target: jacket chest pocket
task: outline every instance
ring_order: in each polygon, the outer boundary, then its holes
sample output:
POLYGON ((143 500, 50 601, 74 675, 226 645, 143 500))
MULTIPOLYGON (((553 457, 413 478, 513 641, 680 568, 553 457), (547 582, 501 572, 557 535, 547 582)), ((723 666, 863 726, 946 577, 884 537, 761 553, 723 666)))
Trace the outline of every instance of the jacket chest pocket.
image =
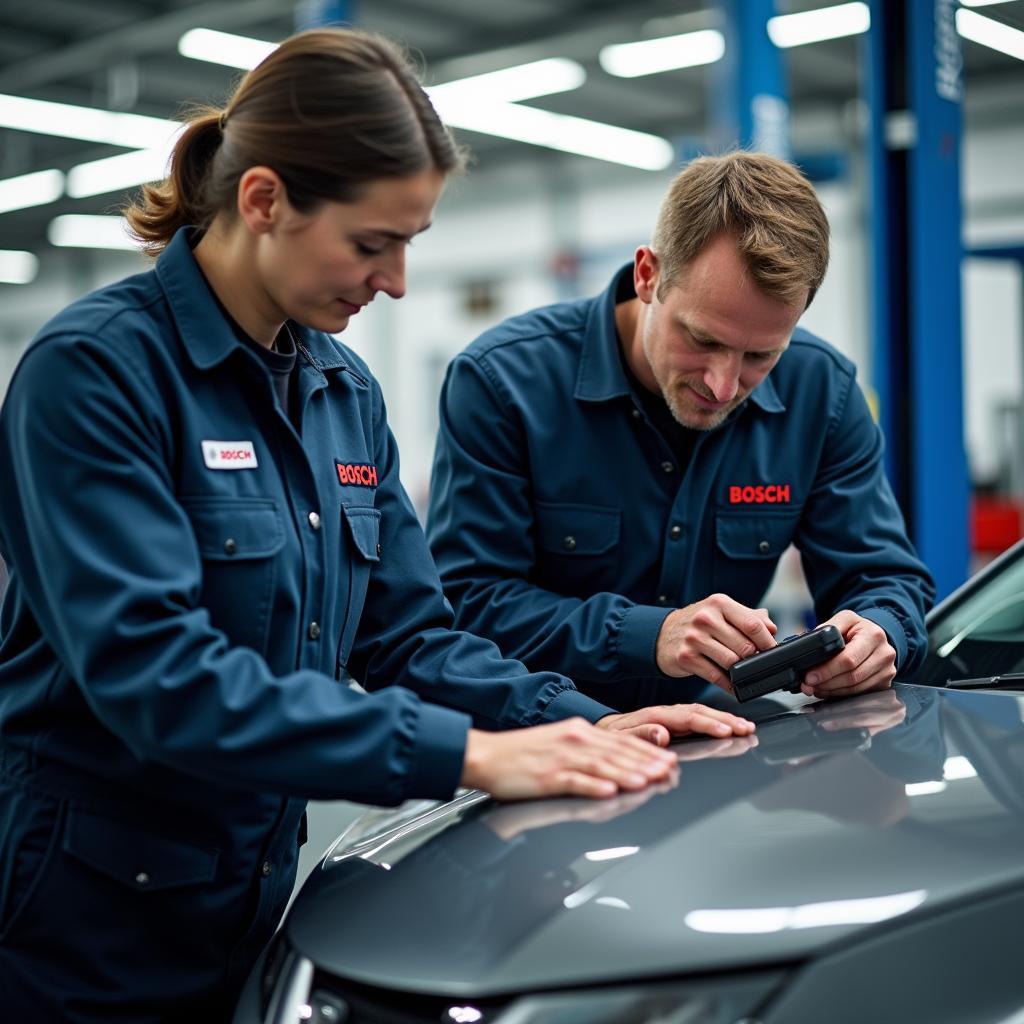
POLYGON ((271 499, 212 497, 182 498, 182 503, 191 521, 202 561, 203 577, 200 604, 209 611, 212 624, 226 634, 234 645, 246 646, 264 654, 278 571, 276 556, 285 544, 283 524, 276 502, 271 499))
POLYGON ((380 538, 381 512, 372 506, 343 505, 341 509, 342 527, 342 557, 347 559, 348 594, 342 626, 337 659, 339 670, 345 668, 355 640, 373 568, 379 562, 381 553, 380 538))
POLYGON ((615 589, 620 553, 621 511, 614 508, 568 503, 550 503, 537 501, 535 505, 536 523, 536 539, 535 580, 541 585, 556 592, 585 598, 601 590, 615 589))
POLYGON ((754 607, 760 603, 771 581, 780 557, 792 542, 801 514, 799 509, 780 514, 760 512, 755 514, 737 514, 717 512, 715 524, 715 552, 713 575, 713 591, 724 593, 743 604, 754 607))

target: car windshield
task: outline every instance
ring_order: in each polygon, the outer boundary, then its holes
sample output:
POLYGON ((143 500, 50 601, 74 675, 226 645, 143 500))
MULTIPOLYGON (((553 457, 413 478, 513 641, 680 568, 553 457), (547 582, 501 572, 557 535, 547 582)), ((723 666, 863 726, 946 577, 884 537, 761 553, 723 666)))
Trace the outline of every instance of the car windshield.
POLYGON ((1024 548, 1020 556, 1006 563, 976 590, 935 621, 930 628, 929 656, 919 679, 936 684, 948 680, 1024 672, 1024 548))

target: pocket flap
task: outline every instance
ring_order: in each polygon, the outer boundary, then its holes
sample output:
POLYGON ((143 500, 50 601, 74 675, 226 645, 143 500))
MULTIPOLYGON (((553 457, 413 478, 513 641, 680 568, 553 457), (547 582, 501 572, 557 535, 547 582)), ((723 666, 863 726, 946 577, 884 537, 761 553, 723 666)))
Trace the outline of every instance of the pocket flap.
POLYGON ((269 557, 280 551, 284 543, 283 527, 276 502, 271 499, 247 498, 212 498, 183 498, 182 503, 192 523, 200 551, 204 559, 231 561, 269 557))
POLYGON ((138 891, 155 891, 211 882, 214 877, 218 856, 217 850, 204 849, 154 834, 122 821, 95 814, 74 806, 69 811, 63 839, 63 850, 98 871, 138 891))
POLYGON ((617 509, 588 505, 564 503, 536 502, 537 544, 543 550, 564 555, 595 555, 607 552, 618 544, 620 533, 621 511, 617 509))
POLYGON ((799 518, 799 514, 782 516, 762 514, 754 515, 727 515, 719 512, 716 519, 716 541, 719 548, 728 557, 738 559, 767 559, 778 558, 790 544, 799 518))
POLYGON ((381 514, 378 509, 368 506, 342 505, 342 517, 348 525, 350 535, 356 548, 365 559, 376 562, 380 560, 380 526, 381 514))

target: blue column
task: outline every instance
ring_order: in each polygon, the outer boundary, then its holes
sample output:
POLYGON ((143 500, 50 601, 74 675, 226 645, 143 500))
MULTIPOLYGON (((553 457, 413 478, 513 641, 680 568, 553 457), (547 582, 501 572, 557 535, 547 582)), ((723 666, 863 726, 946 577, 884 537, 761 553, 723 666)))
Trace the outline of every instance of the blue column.
POLYGON ((865 62, 870 114, 872 284, 875 386, 879 396, 882 423, 889 445, 887 468, 919 551, 936 578, 940 598, 964 581, 968 566, 968 471, 964 444, 962 403, 960 138, 962 67, 953 0, 870 0, 872 25, 866 43, 865 62))
POLYGON ((907 163, 906 140, 896 138, 888 130, 908 121, 902 12, 894 12, 891 22, 886 17, 886 0, 869 0, 872 27, 862 41, 862 64, 869 118, 866 146, 869 163, 869 219, 872 368, 873 386, 878 398, 879 422, 886 439, 886 471, 898 500, 909 521, 910 496, 904 468, 909 464, 909 424, 905 421, 909 406, 905 398, 909 393, 906 338, 908 326, 907 294, 908 290, 906 220, 905 206, 907 163))
POLYGON ((711 134, 713 145, 719 149, 739 145, 786 158, 790 158, 789 107, 782 56, 767 35, 767 20, 776 14, 775 0, 718 0, 726 46, 723 59, 712 66, 710 107, 712 112, 711 134))

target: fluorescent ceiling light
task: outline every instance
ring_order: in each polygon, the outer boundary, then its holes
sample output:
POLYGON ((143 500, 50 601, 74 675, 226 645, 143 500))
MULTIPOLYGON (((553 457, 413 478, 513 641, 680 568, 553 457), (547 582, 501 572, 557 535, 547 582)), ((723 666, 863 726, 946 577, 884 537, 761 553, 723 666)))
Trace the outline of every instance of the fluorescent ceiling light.
POLYGON ((38 270, 38 260, 32 252, 13 250, 0 250, 0 283, 15 284, 28 284, 35 278, 38 270))
POLYGON ((167 145, 121 154, 84 163, 71 168, 67 176, 67 194, 74 198, 82 198, 135 187, 142 183, 161 180, 166 177, 174 141, 167 145))
MULTIPOLYGON (((559 58, 552 58, 439 84, 426 90, 442 119, 451 126, 644 169, 660 170, 670 165, 675 157, 671 144, 663 138, 606 124, 516 105, 517 101, 577 89, 585 80, 585 70, 576 62, 559 58)), ((278 44, 196 28, 181 37, 178 48, 182 55, 235 67, 252 68, 278 44)))
POLYGON ((0 213, 46 204, 54 201, 61 197, 64 187, 64 173, 55 169, 49 169, 0 180, 0 213))
POLYGON ((1008 0, 960 0, 961 4, 966 7, 978 7, 995 5, 996 4, 1008 2, 1008 0))
MULTIPOLYGON (((426 90, 431 97, 470 99, 480 102, 491 100, 511 102, 572 90, 580 87, 586 79, 585 69, 577 62, 563 58, 549 58, 440 84, 426 90)), ((187 31, 179 40, 178 52, 187 57, 248 70, 254 67, 278 47, 277 43, 201 28, 187 31)))
POLYGON ((599 52, 599 61, 604 70, 613 75, 629 78, 658 73, 681 68, 709 64, 721 59, 725 51, 725 42, 723 34, 717 30, 709 29, 630 43, 606 46, 599 52))
POLYGON ((456 80, 425 89, 434 103, 456 99, 481 102, 501 101, 514 102, 578 89, 586 80, 585 68, 575 61, 564 58, 550 58, 456 80))
POLYGON ((128 236, 126 220, 120 216, 63 215, 52 219, 48 229, 48 240, 55 246, 139 251, 139 244, 128 236))
POLYGON ((247 70, 252 69, 278 47, 277 43, 201 28, 195 28, 182 35, 178 43, 178 52, 182 55, 191 58, 247 70))
POLYGON ((437 110, 445 122, 455 127, 648 170, 662 170, 673 162, 675 155, 672 145, 664 138, 607 124, 510 103, 483 104, 441 102, 437 110))
POLYGON ((870 11, 867 3, 853 2, 840 5, 770 18, 767 23, 767 31, 771 40, 777 47, 788 48, 836 38, 865 33, 870 27, 870 11))
POLYGON ((983 45, 1018 59, 1024 60, 1024 32, 1021 31, 969 10, 960 9, 956 13, 956 25, 958 33, 964 38, 983 45))
POLYGON ((24 131, 122 146, 134 149, 156 145, 166 141, 170 134, 181 126, 173 121, 152 117, 0 94, 0 127, 24 131))

